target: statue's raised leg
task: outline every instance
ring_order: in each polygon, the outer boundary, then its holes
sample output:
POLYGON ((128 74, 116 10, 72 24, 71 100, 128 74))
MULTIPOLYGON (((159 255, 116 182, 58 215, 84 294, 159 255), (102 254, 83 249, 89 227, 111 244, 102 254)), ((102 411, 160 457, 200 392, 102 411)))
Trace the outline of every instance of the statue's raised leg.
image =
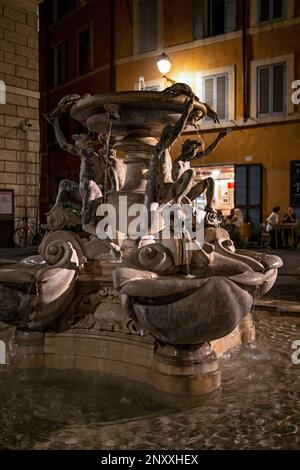
POLYGON ((58 191, 55 204, 56 205, 60 204, 66 200, 66 196, 67 194, 71 194, 75 199, 81 202, 81 196, 79 186, 79 184, 70 180, 65 179, 60 182, 58 191))
POLYGON ((215 187, 213 178, 209 177, 200 181, 195 185, 192 188, 188 193, 187 196, 190 200, 194 200, 198 197, 206 190, 206 199, 207 201, 206 206, 206 210, 212 210, 212 202, 214 194, 214 187, 215 187))
POLYGON ((180 178, 173 183, 162 183, 162 195, 160 192, 160 202, 168 202, 173 200, 176 203, 180 203, 183 198, 189 193, 193 184, 193 170, 186 170, 181 176, 180 178))
POLYGON ((96 234, 96 228, 93 220, 95 213, 96 209, 95 205, 96 200, 101 200, 102 193, 99 187, 96 182, 91 180, 88 180, 81 185, 82 201, 82 226, 83 230, 94 235, 96 234))

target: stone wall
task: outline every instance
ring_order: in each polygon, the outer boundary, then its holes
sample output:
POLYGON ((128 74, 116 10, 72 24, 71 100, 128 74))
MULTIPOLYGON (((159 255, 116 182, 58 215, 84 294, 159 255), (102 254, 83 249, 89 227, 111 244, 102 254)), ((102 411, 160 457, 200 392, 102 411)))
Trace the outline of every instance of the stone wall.
POLYGON ((16 223, 27 214, 31 224, 35 226, 39 197, 39 94, 38 61, 37 0, 0 0, 0 80, 4 81, 6 86, 6 104, 0 104, 0 189, 14 189, 15 217, 16 223), (27 133, 27 166, 26 163, 26 144, 25 133, 22 129, 27 119, 30 127, 27 133))

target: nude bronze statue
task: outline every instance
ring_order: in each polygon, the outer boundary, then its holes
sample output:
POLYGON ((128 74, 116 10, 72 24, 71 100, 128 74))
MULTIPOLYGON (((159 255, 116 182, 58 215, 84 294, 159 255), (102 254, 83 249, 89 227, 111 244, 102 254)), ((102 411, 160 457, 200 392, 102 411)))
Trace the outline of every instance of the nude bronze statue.
POLYGON ((212 153, 223 138, 227 135, 227 131, 220 132, 217 138, 205 149, 203 140, 197 141, 188 139, 182 146, 182 152, 173 165, 169 150, 176 140, 186 127, 188 120, 194 124, 197 120, 206 115, 210 116, 214 122, 218 122, 217 114, 205 103, 200 103, 199 99, 186 84, 175 84, 165 90, 165 93, 171 96, 185 95, 187 97, 182 114, 176 124, 171 123, 166 125, 156 146, 150 162, 149 174, 150 176, 146 196, 146 203, 149 208, 152 202, 166 203, 172 201, 179 204, 186 195, 192 201, 206 190, 207 203, 205 210, 212 211, 212 202, 214 191, 214 182, 212 178, 208 178, 197 183, 194 180, 194 172, 190 166, 190 162, 198 158, 202 158, 212 153), (199 109, 195 109, 194 103, 202 104, 199 109))
MULTIPOLYGON (((221 131, 216 138, 205 150, 204 141, 202 140, 195 140, 187 139, 182 146, 182 152, 176 159, 173 166, 172 175, 174 181, 180 180, 180 179, 187 171, 191 171, 190 162, 209 155, 214 151, 222 139, 227 135, 227 131, 221 131)), ((210 177, 202 180, 196 183, 193 181, 192 185, 189 189, 186 195, 191 201, 199 197, 206 189, 206 199, 207 201, 205 209, 207 211, 213 211, 212 207, 212 203, 214 192, 214 179, 210 177)))
POLYGON ((119 191, 123 186, 125 179, 125 166, 123 162, 117 158, 115 151, 107 141, 106 137, 100 134, 97 140, 92 132, 73 135, 74 144, 68 143, 65 138, 60 128, 58 118, 51 114, 45 114, 44 116, 49 123, 53 126, 58 143, 62 149, 74 155, 80 156, 81 160, 80 170, 79 183, 68 180, 61 181, 56 199, 55 205, 61 204, 66 198, 67 194, 71 194, 74 198, 82 203, 82 226, 83 230, 89 233, 95 234, 95 227, 92 221, 97 203, 100 203, 103 197, 103 190, 107 193, 106 180, 108 178, 111 191, 119 191))
POLYGON ((193 174, 192 170, 184 174, 174 184, 172 177, 172 162, 169 150, 186 126, 190 114, 193 108, 193 98, 189 98, 186 102, 181 117, 175 124, 170 123, 165 126, 158 142, 155 147, 153 154, 150 161, 149 172, 149 180, 146 192, 146 204, 148 208, 152 202, 167 202, 173 199, 177 201, 183 197, 185 192, 189 190, 193 174))

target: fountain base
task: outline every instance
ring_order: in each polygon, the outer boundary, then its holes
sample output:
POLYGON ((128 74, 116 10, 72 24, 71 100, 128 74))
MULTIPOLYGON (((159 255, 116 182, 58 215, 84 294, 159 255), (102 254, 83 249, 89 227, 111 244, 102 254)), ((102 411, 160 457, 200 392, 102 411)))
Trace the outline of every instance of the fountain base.
POLYGON ((7 345, 7 362, 10 366, 20 368, 37 368, 74 369, 84 371, 94 371, 104 374, 121 376, 131 380, 148 384, 160 391, 172 394, 188 394, 201 395, 217 389, 221 383, 221 373, 218 362, 218 357, 230 349, 239 345, 243 342, 254 341, 255 331, 250 313, 231 334, 220 339, 193 349, 180 349, 172 346, 158 347, 154 339, 149 335, 143 336, 119 332, 99 331, 92 329, 71 329, 57 333, 51 332, 43 333, 18 330, 14 330, 7 345))

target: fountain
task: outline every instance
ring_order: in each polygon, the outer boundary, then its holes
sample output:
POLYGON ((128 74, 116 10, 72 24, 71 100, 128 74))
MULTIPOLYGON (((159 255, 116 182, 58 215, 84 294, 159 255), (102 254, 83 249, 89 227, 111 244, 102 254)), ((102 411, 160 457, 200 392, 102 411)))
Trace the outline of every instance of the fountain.
POLYGON ((206 115, 218 123, 217 114, 207 105, 200 102, 187 85, 176 84, 161 92, 120 92, 89 96, 70 95, 61 100, 54 112, 46 117, 55 130, 57 139, 62 148, 81 157, 80 182, 62 181, 56 202, 47 219, 48 230, 39 248, 39 255, 26 258, 17 264, 2 259, 0 273, 0 292, 3 307, 0 314, 0 320, 15 327, 8 343, 8 363, 16 367, 72 369, 90 370, 123 376, 129 379, 149 384, 164 392, 178 394, 203 394, 217 389, 222 384, 218 356, 239 343, 255 341, 255 330, 251 314, 254 298, 267 292, 273 285, 282 262, 277 256, 236 249, 226 230, 220 227, 220 220, 212 208, 213 182, 210 178, 195 184, 190 161, 213 151, 227 133, 222 131, 212 145, 204 150, 202 141, 186 140, 181 155, 172 163, 169 150, 184 129, 197 125, 206 115), (74 137, 75 144, 67 144, 59 127, 59 116, 66 111, 89 130, 86 134, 74 137), (195 210, 192 201, 206 189, 207 200, 206 210, 195 210), (81 214, 66 202, 70 194, 81 204, 81 214), (192 236, 188 227, 198 228, 197 236, 192 236), (125 154, 124 160, 117 157, 116 150, 125 154), (180 237, 176 230, 176 224, 182 228, 180 237))

